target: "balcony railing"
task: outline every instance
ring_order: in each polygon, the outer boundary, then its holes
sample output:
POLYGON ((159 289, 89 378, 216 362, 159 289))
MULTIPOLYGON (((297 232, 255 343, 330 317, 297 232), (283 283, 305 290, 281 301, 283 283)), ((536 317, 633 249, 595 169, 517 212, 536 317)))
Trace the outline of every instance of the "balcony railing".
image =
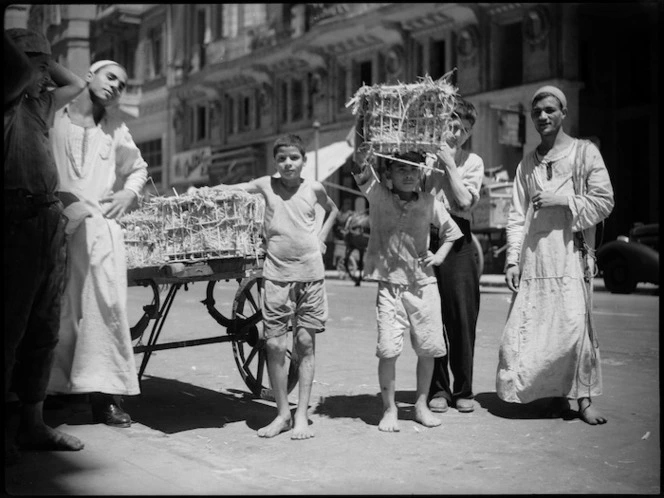
POLYGON ((374 10, 388 4, 386 3, 311 3, 307 5, 307 14, 309 22, 309 26, 313 26, 317 24, 332 22, 364 13, 370 10, 374 10))

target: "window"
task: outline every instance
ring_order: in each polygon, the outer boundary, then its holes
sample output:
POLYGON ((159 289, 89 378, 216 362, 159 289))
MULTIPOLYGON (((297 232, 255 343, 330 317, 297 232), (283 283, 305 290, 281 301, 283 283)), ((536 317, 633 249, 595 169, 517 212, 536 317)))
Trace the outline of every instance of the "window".
POLYGON ((262 126, 262 118, 261 118, 263 110, 262 108, 260 94, 260 90, 256 90, 254 94, 254 102, 256 103, 255 108, 255 117, 256 129, 260 129, 262 126))
POLYGON ((206 56, 205 47, 209 39, 209 28, 207 24, 207 12, 205 7, 198 9, 196 13, 196 40, 199 56, 199 67, 202 68, 206 65, 206 56))
POLYGON ((229 136, 230 135, 235 134, 237 129, 236 125, 235 112, 235 99, 231 96, 227 96, 226 100, 227 114, 227 123, 226 123, 229 136))
POLYGON ((418 42, 414 42, 415 76, 424 76, 424 47, 422 43, 418 42))
POLYGON ((284 81, 280 85, 280 103, 281 107, 280 111, 281 123, 286 123, 288 120, 288 83, 284 81))
POLYGON ((290 104, 292 109, 291 121, 299 121, 304 119, 304 87, 302 79, 293 79, 291 83, 291 100, 290 104))
POLYGON ((147 163, 150 168, 162 165, 162 142, 161 138, 143 142, 137 144, 143 158, 147 163))
POLYGON ((499 74, 497 79, 498 87, 502 88, 520 85, 523 79, 523 54, 522 27, 520 22, 513 23, 501 26, 499 32, 500 62, 498 65, 499 74))
POLYGON ((363 61, 355 64, 354 83, 354 89, 356 90, 365 85, 369 86, 373 84, 372 77, 372 61, 363 61))
POLYGON ((162 175, 163 158, 162 149, 162 139, 155 139, 143 142, 137 144, 143 158, 147 162, 148 168, 148 173, 150 178, 145 188, 148 191, 158 194, 158 192, 154 192, 155 187, 151 187, 153 182, 157 186, 161 185, 162 175))
POLYGON ((339 66, 337 73, 337 94, 338 108, 345 109, 345 105, 348 97, 347 92, 346 80, 347 76, 346 66, 339 66))
POLYGON ((241 120, 240 118, 241 127, 240 127, 242 131, 246 131, 250 130, 252 126, 251 113, 251 98, 248 96, 243 96, 241 100, 242 104, 241 109, 241 120))
POLYGON ((446 47, 445 40, 435 41, 437 40, 432 40, 430 47, 430 53, 429 74, 433 80, 438 79, 444 75, 446 71, 446 47))
POLYGON ((208 126, 207 105, 196 105, 196 141, 206 140, 208 137, 208 126))
POLYGON ((149 55, 147 63, 148 67, 148 75, 149 79, 159 77, 163 75, 163 35, 161 27, 158 27, 148 30, 148 53, 149 55))
POLYGON ((224 19, 224 5, 216 4, 211 5, 211 32, 213 40, 217 40, 224 37, 223 31, 224 19))

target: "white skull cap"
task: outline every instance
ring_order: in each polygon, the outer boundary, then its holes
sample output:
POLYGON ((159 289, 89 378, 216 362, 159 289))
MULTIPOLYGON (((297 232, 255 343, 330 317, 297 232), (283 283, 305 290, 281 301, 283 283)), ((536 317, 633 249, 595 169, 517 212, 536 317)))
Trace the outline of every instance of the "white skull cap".
POLYGON ((90 72, 95 73, 102 68, 109 65, 116 65, 122 68, 122 66, 118 63, 114 61, 110 60, 101 60, 92 64, 89 69, 90 72))
POLYGON ((542 94, 547 93, 552 95, 556 97, 561 103, 563 108, 567 108, 567 101, 565 96, 563 92, 558 88, 552 85, 546 85, 536 90, 532 97, 531 102, 535 101, 535 98, 542 94))

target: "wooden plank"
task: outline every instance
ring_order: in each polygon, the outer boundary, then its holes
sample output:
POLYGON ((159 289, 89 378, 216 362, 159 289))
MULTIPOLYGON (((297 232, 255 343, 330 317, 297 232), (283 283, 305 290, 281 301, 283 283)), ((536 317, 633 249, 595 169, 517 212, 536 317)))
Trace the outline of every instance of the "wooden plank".
POLYGON ((129 269, 127 273, 128 286, 139 286, 144 285, 151 280, 159 285, 177 283, 184 283, 200 281, 227 280, 247 277, 262 270, 262 259, 258 260, 240 257, 234 258, 224 258, 193 262, 175 262, 157 266, 129 269))

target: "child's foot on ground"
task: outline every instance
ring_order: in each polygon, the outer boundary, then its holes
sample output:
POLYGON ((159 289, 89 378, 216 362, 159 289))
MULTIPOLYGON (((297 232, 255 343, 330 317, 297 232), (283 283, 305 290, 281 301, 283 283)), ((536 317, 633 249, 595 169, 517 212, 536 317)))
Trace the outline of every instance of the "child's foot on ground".
POLYGON ((400 430, 398 424, 398 413, 396 409, 389 409, 385 410, 384 414, 379 424, 378 429, 384 432, 399 432, 400 430))
POLYGON ((582 398, 578 401, 579 405, 579 416, 582 420, 590 425, 598 425, 605 424, 607 420, 598 410, 593 407, 590 399, 586 398, 582 398))
POLYGON ((421 424, 426 427, 435 427, 441 425, 442 421, 433 414, 425 403, 423 406, 415 405, 415 420, 421 424))
POLYGON ((313 438, 315 434, 309 427, 308 418, 304 416, 302 420, 300 420, 296 417, 293 428, 293 431, 291 435, 291 439, 296 440, 302 440, 306 439, 313 438))
POLYGON ((55 451, 78 451, 83 449, 84 445, 79 439, 73 436, 44 425, 44 426, 27 431, 20 432, 17 436, 17 443, 21 449, 32 450, 55 451))
POLYGON ((270 424, 258 430, 257 434, 260 437, 266 438, 270 438, 287 431, 291 429, 291 418, 286 419, 278 415, 270 424))

